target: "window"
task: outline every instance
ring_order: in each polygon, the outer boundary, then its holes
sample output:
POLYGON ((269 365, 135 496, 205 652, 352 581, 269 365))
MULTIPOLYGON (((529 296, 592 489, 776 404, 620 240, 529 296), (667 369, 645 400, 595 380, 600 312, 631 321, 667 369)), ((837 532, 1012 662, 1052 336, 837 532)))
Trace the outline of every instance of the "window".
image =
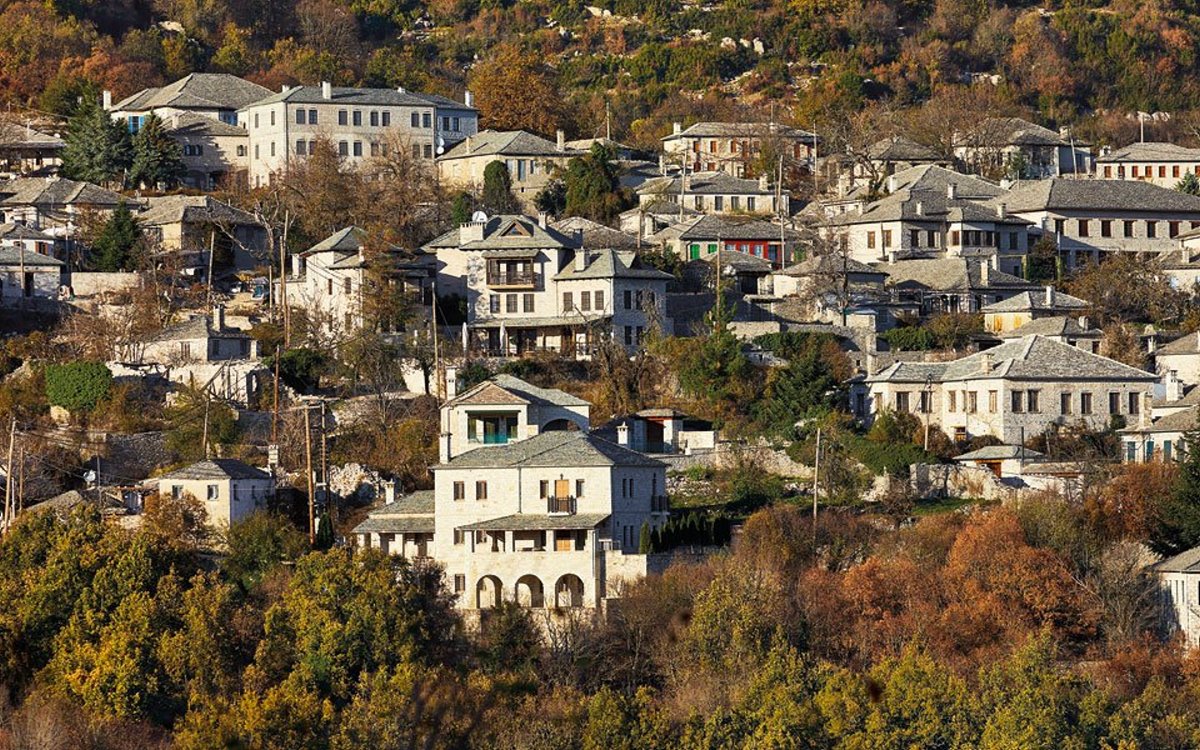
POLYGON ((420 158, 420 153, 421 153, 419 144, 414 144, 411 146, 412 158, 420 158))
POLYGON ((192 145, 184 145, 183 150, 183 156, 201 156, 203 153, 203 149, 202 145, 194 144, 192 145))
POLYGON ((584 496, 584 479, 575 479, 575 494, 576 498, 584 496))
POLYGON ((1133 392, 1127 394, 1128 398, 1128 413, 1131 415, 1139 414, 1140 410, 1140 394, 1133 392))
POLYGON ((423 147, 424 158, 428 159, 432 157, 432 144, 425 144, 423 147))
POLYGON ((301 109, 297 109, 295 115, 295 120, 296 124, 301 125, 305 124, 305 110, 301 109))
POLYGON ((460 529, 453 529, 453 544, 458 545, 462 545, 465 540, 465 536, 464 532, 460 529))
POLYGON ((699 211, 703 209, 703 205, 704 201, 703 196, 699 195, 693 196, 693 208, 699 211))
POLYGON ((206 486, 206 499, 210 501, 218 500, 219 496, 219 485, 215 484, 210 484, 206 486))
POLYGON ((254 115, 254 127, 255 129, 259 128, 259 113, 256 112, 254 115))
POLYGON ((631 326, 624 326, 624 342, 626 346, 633 346, 633 330, 631 326))
POLYGON ((354 110, 352 113, 352 122, 353 126, 357 127, 361 127, 362 123, 362 113, 358 110, 354 110))
POLYGON ((341 126, 346 126, 348 123, 348 111, 344 109, 338 111, 338 124, 341 126))
POLYGON ((971 390, 967 395, 966 412, 972 414, 977 412, 977 392, 971 390))
POLYGON ((952 246, 958 246, 960 243, 960 232, 957 230, 952 230, 949 235, 949 244, 952 246))
POLYGON ((909 394, 906 392, 897 392, 895 395, 895 407, 897 412, 905 413, 909 412, 909 394))
POLYGON ((275 142, 271 141, 269 145, 270 147, 270 156, 274 157, 276 152, 275 146, 275 142))
POLYGON ((1123 223, 1123 229, 1124 237, 1128 238, 1132 238, 1134 235, 1134 222, 1130 220, 1124 220, 1123 223))
POLYGON ((1179 233, 1180 221, 1168 221, 1168 236, 1171 238, 1175 238, 1179 233))
POLYGON ((1157 222, 1148 220, 1146 223, 1146 234, 1147 238, 1156 238, 1156 226, 1157 222))
POLYGON ((1112 170, 1111 166, 1104 166, 1104 178, 1112 178, 1112 170))
POLYGON ((327 295, 333 295, 333 279, 331 278, 326 280, 327 288, 327 295))
POLYGON ((1012 391, 1010 395, 1011 397, 1011 411, 1014 413, 1022 413, 1024 410, 1024 399, 1025 393, 1021 391, 1012 391))
POLYGON ((427 129, 432 127, 431 117, 430 113, 427 112, 422 114, 422 127, 427 129))
POLYGON ((1108 400, 1108 410, 1109 414, 1120 414, 1120 394, 1117 392, 1110 392, 1108 400))
POLYGON ((1089 237, 1089 220, 1085 219, 1080 219, 1077 221, 1078 231, 1078 237, 1089 237))
POLYGON ((514 294, 507 294, 505 301, 505 308, 507 313, 518 313, 518 295, 514 294))
POLYGON ((746 209, 751 212, 755 211, 756 207, 756 201, 754 196, 748 196, 746 200, 746 209))
POLYGON ((255 160, 260 158, 260 146, 259 144, 255 144, 254 149, 254 156, 255 160))
POLYGON ((866 237, 866 244, 868 249, 874 249, 876 246, 876 236, 874 231, 868 231, 866 237))
POLYGON ((990 390, 988 394, 989 413, 996 413, 998 405, 998 391, 990 390))
POLYGON ((1008 236, 1009 238, 1009 251, 1015 251, 1019 250, 1019 234, 1016 232, 1009 232, 1008 236))
POLYGON ((247 154, 247 149, 245 145, 238 145, 236 150, 237 156, 241 157, 245 157, 247 154))
POLYGON ((454 574, 454 590, 456 594, 464 593, 466 586, 465 574, 454 574))
POLYGON ((492 293, 489 298, 489 309, 491 314, 499 314, 501 305, 500 296, 492 293))
POLYGON ((1131 175, 1134 179, 1139 177, 1139 169, 1140 169, 1138 165, 1133 165, 1131 169, 1131 175))
POLYGON ((318 110, 314 109, 308 109, 308 124, 313 125, 318 124, 318 110))
POLYGON ((594 292, 594 306, 597 311, 604 311, 605 307, 605 292, 602 290, 598 290, 594 292))
POLYGON ((371 142, 370 147, 370 153, 372 157, 379 157, 380 148, 378 147, 381 145, 377 142, 371 142))
POLYGON ((1160 165, 1158 168, 1158 177, 1162 178, 1166 178, 1166 169, 1165 165, 1160 165))
POLYGON ((738 196, 730 196, 730 207, 731 211, 738 211, 740 208, 740 200, 738 196))
POLYGON ((534 305, 535 295, 531 293, 524 293, 522 300, 523 303, 522 308, 524 313, 534 313, 534 305))
POLYGON ((1180 178, 1180 167, 1177 165, 1172 165, 1172 178, 1180 178))
POLYGON ((934 230, 928 230, 926 238, 926 247, 936 247, 937 244, 936 239, 937 235, 934 230))
POLYGON ((1101 237, 1107 238, 1112 236, 1111 226, 1113 221, 1105 219, 1100 221, 1101 233, 1101 237))
POLYGON ((580 311, 590 311, 591 307, 591 291, 582 291, 580 294, 580 311))
POLYGON ((910 243, 911 247, 916 248, 920 248, 920 230, 912 229, 914 230, 910 230, 910 243))
POLYGON ((460 130, 460 118, 458 117, 451 118, 452 124, 452 131, 456 132, 460 130))
POLYGON ((724 208, 724 196, 714 196, 713 201, 713 207, 715 211, 722 211, 724 208))
POLYGON ((475 500, 488 500, 488 486, 487 481, 475 481, 475 500))
POLYGON ((1028 413, 1040 413, 1040 391, 1036 390, 1028 390, 1026 396, 1026 405, 1028 413))
POLYGON ((1092 394, 1086 392, 1080 394, 1080 415, 1091 415, 1093 410, 1092 405, 1092 394))
POLYGON ((1060 396, 1060 411, 1062 415, 1070 415, 1072 411, 1072 398, 1070 393, 1062 393, 1060 396))
POLYGON ((340 156, 349 156, 349 143, 346 141, 340 141, 338 147, 338 152, 340 156))
POLYGON ((892 244, 892 230, 881 230, 882 243, 882 247, 885 249, 890 248, 892 244))
POLYGON ((565 291, 562 296, 562 305, 564 313, 572 310, 574 306, 573 301, 573 292, 565 291))
POLYGON ((379 111, 371 111, 369 115, 369 121, 371 127, 378 127, 379 123, 379 111))
POLYGON ((549 480, 540 480, 539 484, 539 488, 540 498, 544 499, 549 497, 549 480))
POLYGON ((345 278, 343 281, 343 289, 345 294, 352 294, 352 278, 345 278))
POLYGON ((306 155, 306 141, 302 140, 297 140, 295 146, 295 152, 297 156, 302 156, 306 155))
POLYGON ((1063 234, 1065 230, 1065 220, 1057 217, 1054 221, 1054 225, 1055 233, 1059 235, 1063 234))
POLYGON ((955 391, 951 390, 948 394, 948 411, 952 413, 957 410, 957 400, 955 391))
POLYGON ((390 112, 384 111, 381 116, 382 127, 390 127, 390 112))
POLYGON ((1162 455, 1163 461, 1168 461, 1172 460, 1172 455, 1173 441, 1168 439, 1163 442, 1162 455))

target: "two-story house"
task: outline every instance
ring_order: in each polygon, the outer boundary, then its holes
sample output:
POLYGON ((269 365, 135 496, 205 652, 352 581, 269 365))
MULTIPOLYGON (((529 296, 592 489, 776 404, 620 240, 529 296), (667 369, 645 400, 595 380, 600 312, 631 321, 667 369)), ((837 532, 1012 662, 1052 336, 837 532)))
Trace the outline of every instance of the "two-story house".
POLYGON ((852 387, 852 408, 858 417, 868 422, 884 410, 913 414, 959 441, 986 435, 1017 446, 1051 428, 1082 425, 1092 430, 1104 430, 1115 422, 1136 423, 1143 411, 1148 410, 1157 377, 1150 373, 1061 342, 1035 335, 1019 339, 949 362, 896 362, 852 387))
POLYGON ((265 507, 274 492, 274 479, 268 472, 235 459, 216 458, 203 460, 164 475, 158 478, 158 490, 160 496, 178 499, 190 495, 203 504, 209 526, 222 530, 265 507))
POLYGON ((812 172, 818 137, 812 133, 774 122, 698 122, 685 129, 676 121, 671 134, 662 138, 662 148, 668 159, 681 165, 686 171, 695 172, 723 171, 735 177, 752 176, 762 165, 758 163, 766 151, 772 158, 771 169, 777 168, 778 158, 783 157, 785 169, 792 176, 812 172))
POLYGON ((176 114, 166 121, 168 135, 180 144, 182 159, 186 172, 182 180, 184 186, 200 190, 214 190, 225 184, 248 187, 249 153, 249 135, 245 129, 221 120, 192 113, 176 114))
POLYGON ((1166 253, 1177 249, 1177 238, 1191 229, 1200 228, 1200 197, 1141 181, 1055 178, 1024 183, 991 203, 996 206, 1004 205, 1008 212, 1040 228, 1042 233, 1056 240, 1059 253, 1068 269, 1089 261, 1096 262, 1105 254, 1118 252, 1166 253))
POLYGON ((915 315, 923 317, 940 313, 976 313, 988 305, 1022 293, 1037 290, 1038 286, 1019 277, 996 269, 987 259, 950 258, 901 260, 890 264, 876 264, 875 268, 886 274, 887 303, 897 315, 915 315))
MULTIPOLYGON (((119 194, 91 183, 56 177, 23 177, 0 182, 0 223, 18 223, 41 231, 57 239, 63 252, 70 254, 74 252, 81 221, 86 217, 105 217, 128 199, 119 194)), ((129 201, 131 210, 136 212, 139 206, 129 201)))
POLYGON ((485 170, 492 162, 502 162, 508 170, 512 191, 525 210, 532 210, 535 197, 572 159, 588 152, 567 147, 563 131, 558 131, 555 143, 527 131, 500 131, 484 130, 463 139, 438 158, 437 165, 440 179, 446 184, 470 190, 478 190, 483 186, 485 170))
POLYGON ((1022 327, 1033 320, 1058 316, 1083 315, 1092 305, 1087 301, 1056 290, 1053 286, 1047 285, 1043 291, 1037 292, 1026 291, 987 305, 980 310, 984 315, 985 330, 992 333, 1007 333, 1022 327))
POLYGON ((327 81, 318 86, 300 86, 290 87, 240 108, 237 123, 249 133, 250 185, 257 187, 270 183, 273 175, 286 172, 290 164, 311 154, 318 139, 326 139, 349 166, 361 166, 371 158, 386 156, 392 148, 410 149, 414 158, 432 161, 440 153, 478 130, 478 117, 468 94, 461 105, 444 98, 396 89, 334 87, 327 81))
POLYGON ((109 365, 117 373, 127 369, 137 373, 154 372, 175 383, 208 391, 218 397, 240 404, 250 404, 257 395, 267 371, 260 362, 257 341, 244 331, 226 325, 224 307, 216 306, 210 315, 196 315, 161 330, 141 341, 131 343, 122 354, 121 362, 109 365))
POLYGON ((14 121, 0 120, 0 178, 10 178, 22 176, 48 176, 57 173, 61 165, 61 154, 66 142, 56 133, 45 133, 34 128, 31 123, 20 124, 14 121))
POLYGON ((219 73, 193 73, 162 87, 145 88, 113 105, 109 92, 104 92, 104 107, 115 120, 126 123, 131 134, 137 134, 148 115, 153 114, 165 121, 170 121, 174 116, 187 114, 199 116, 233 125, 237 125, 237 110, 272 94, 270 90, 234 75, 219 73))
POLYGON ((716 255, 718 251, 739 253, 763 260, 772 268, 779 269, 792 264, 797 260, 797 247, 801 234, 789 226, 761 218, 706 214, 667 227, 649 238, 651 242, 663 245, 684 260, 700 260, 716 255))
POLYGON ((213 266, 218 269, 250 270, 271 261, 265 226, 251 214, 208 195, 170 195, 147 198, 145 210, 137 216, 138 225, 159 250, 180 255, 183 265, 194 268, 201 273, 207 273, 210 248, 214 254, 213 266))
POLYGON ((1097 160, 1097 177, 1103 179, 1131 180, 1148 182, 1166 188, 1174 188, 1187 174, 1200 175, 1200 150, 1163 142, 1140 142, 1114 150, 1104 148, 1097 160))
POLYGON ((790 216, 790 192, 785 189, 777 190, 769 184, 766 175, 754 180, 734 177, 724 171, 716 171, 657 178, 646 181, 637 191, 640 207, 650 207, 664 200, 681 204, 703 214, 758 214, 790 216))
POLYGON ((1072 135, 1069 130, 1057 132, 1017 117, 986 118, 973 128, 954 135, 954 156, 972 171, 1015 179, 1037 179, 1065 176, 1089 176, 1092 171, 1092 157, 1088 144, 1072 135))

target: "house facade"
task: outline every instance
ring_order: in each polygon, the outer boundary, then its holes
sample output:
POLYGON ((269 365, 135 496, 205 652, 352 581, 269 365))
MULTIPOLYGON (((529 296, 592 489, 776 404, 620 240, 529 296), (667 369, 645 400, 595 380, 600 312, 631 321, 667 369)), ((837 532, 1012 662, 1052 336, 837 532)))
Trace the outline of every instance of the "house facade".
POLYGON ((1153 565, 1149 569, 1157 576, 1165 605, 1165 627, 1170 632, 1180 633, 1191 648, 1200 645, 1200 548, 1192 548, 1153 565))
POLYGON ((658 178, 646 181, 638 190, 639 206, 651 206, 663 200, 678 203, 703 214, 756 214, 774 216, 781 215, 790 216, 790 192, 786 190, 775 191, 765 176, 755 179, 736 178, 722 171, 658 178))
POLYGON ((214 252, 214 267, 224 269, 250 270, 270 261, 266 229, 253 215, 210 196, 173 195, 147 198, 145 211, 138 215, 138 225, 162 252, 178 254, 184 257, 184 264, 207 272, 209 250, 214 252))
POLYGON ((244 331, 226 326, 224 307, 216 306, 210 315, 197 315, 162 330, 128 348, 120 363, 113 363, 110 369, 140 373, 153 372, 183 386, 204 390, 219 398, 243 405, 251 404, 257 396, 268 373, 259 360, 257 341, 244 331))
POLYGON ((188 112, 172 116, 167 122, 167 134, 181 145, 182 158, 186 171, 182 181, 183 185, 200 190, 211 191, 227 183, 244 187, 248 185, 249 156, 249 135, 245 129, 224 121, 188 112))
POLYGON ((1148 182, 1164 188, 1173 188, 1187 175, 1200 175, 1200 149, 1188 148, 1169 143, 1157 142, 1131 144, 1116 150, 1104 149, 1097 159, 1096 176, 1102 179, 1116 179, 1148 182))
POLYGON ((0 178, 7 179, 23 176, 49 176, 57 173, 61 165, 61 155, 66 143, 59 134, 45 133, 33 128, 30 123, 22 124, 10 121, 0 121, 0 178))
POLYGON ((869 422, 883 410, 912 413, 957 441, 991 435, 1008 445, 1019 445, 1051 428, 1083 425, 1092 430, 1103 430, 1116 420, 1134 424, 1149 407, 1157 376, 1061 342, 1033 335, 949 362, 899 362, 866 377, 861 385, 855 385, 851 406, 859 418, 869 422))
POLYGON ((669 160, 681 165, 685 171, 696 172, 723 171, 735 177, 747 177, 758 173, 765 146, 773 161, 782 155, 786 170, 795 173, 812 173, 818 140, 815 134, 778 123, 716 122, 698 122, 685 129, 681 123, 675 122, 672 133, 662 139, 662 147, 669 160))
POLYGON ((1200 427, 1200 406, 1192 406, 1160 416, 1151 416, 1151 410, 1144 410, 1138 422, 1120 430, 1122 449, 1122 460, 1128 463, 1166 462, 1178 460, 1185 451, 1186 435, 1200 427))
POLYGON ((500 131, 484 130, 464 138, 437 160, 438 176, 446 184, 477 191, 483 186, 485 170, 493 162, 501 162, 506 166, 510 179, 512 191, 525 210, 532 210, 534 198, 556 175, 559 170, 565 169, 569 160, 587 153, 567 146, 563 132, 558 130, 555 142, 525 131, 500 131))
POLYGON ((1004 175, 1012 179, 1040 179, 1065 176, 1086 177, 1092 173, 1093 159, 1087 143, 1074 137, 1067 129, 1057 132, 1019 118, 1012 117, 986 118, 976 127, 968 131, 955 134, 954 156, 972 171, 985 174, 1004 175))
POLYGON ((478 117, 469 95, 461 105, 445 98, 410 92, 404 89, 352 88, 335 87, 325 81, 319 86, 294 86, 240 108, 237 123, 248 132, 249 184, 254 187, 270 184, 273 175, 284 173, 293 161, 306 159, 319 139, 327 140, 349 166, 362 166, 374 157, 384 157, 394 148, 411 149, 412 157, 432 163, 437 154, 477 131, 478 117))
POLYGON ((1047 285, 1041 292, 1022 292, 1003 300, 986 305, 980 310, 984 315, 984 326, 986 331, 999 334, 1011 332, 1037 319, 1084 314, 1091 306, 1089 302, 1057 290, 1051 285, 1047 285))
POLYGON ((64 262, 51 256, 25 249, 25 244, 14 247, 0 246, 0 304, 6 307, 18 307, 56 300, 63 282, 64 262))
POLYGON ((159 496, 178 499, 190 495, 202 503, 207 515, 207 524, 218 529, 224 529, 265 507, 274 492, 274 480, 269 473, 238 460, 220 458, 204 460, 161 476, 158 480, 159 496))
POLYGON ((104 91, 104 107, 115 120, 126 123, 130 133, 137 134, 148 115, 152 114, 169 123, 176 115, 190 114, 215 120, 231 125, 237 125, 237 110, 270 95, 270 90, 234 75, 218 73, 192 73, 165 86, 144 89, 114 104, 109 93, 104 91))

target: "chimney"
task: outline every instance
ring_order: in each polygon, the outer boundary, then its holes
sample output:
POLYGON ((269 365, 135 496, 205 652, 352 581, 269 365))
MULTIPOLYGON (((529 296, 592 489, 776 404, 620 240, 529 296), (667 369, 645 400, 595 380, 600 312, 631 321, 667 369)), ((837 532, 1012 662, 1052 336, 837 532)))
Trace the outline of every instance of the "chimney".
POLYGON ((923 209, 923 201, 916 201, 915 211, 917 216, 924 216, 923 209))
POLYGON ((214 329, 218 332, 225 330, 225 310, 224 305, 217 304, 213 307, 212 316, 212 324, 214 329))
POLYGON ((587 249, 581 247, 576 253, 575 258, 575 269, 578 273, 584 271, 587 267, 591 259, 590 254, 587 249))
POLYGON ((471 91, 467 90, 464 93, 464 103, 466 107, 474 108, 474 95, 471 91))
POLYGON ((1142 402, 1138 417, 1139 429, 1150 429, 1153 419, 1153 392, 1145 392, 1140 395, 1142 402))
POLYGON ((764 174, 759 176, 758 180, 758 184, 759 190, 764 192, 769 189, 768 177, 764 174))
POLYGON ((451 456, 451 447, 452 433, 448 432, 441 432, 439 443, 439 461, 444 464, 450 460, 451 456))
POLYGON ((956 183, 949 183, 947 186, 947 198, 950 200, 956 200, 957 196, 957 187, 956 183))
POLYGON ((998 219, 1005 219, 1007 215, 1007 210, 1006 203, 1001 202, 996 205, 996 214, 998 219))
POLYGON ((472 140, 470 135, 465 138, 465 148, 468 155, 472 153, 472 140))
POLYGON ((565 151, 565 135, 563 130, 559 129, 556 132, 556 147, 557 151, 561 152, 565 151))
POLYGON ((887 254, 888 264, 895 264, 897 261, 897 253, 895 249, 888 249, 887 254))
POLYGON ((659 154, 659 171, 660 175, 665 177, 667 173, 665 154, 659 154))
POLYGON ((673 135, 680 135, 682 132, 682 126, 681 122, 673 122, 673 135))
POLYGON ((388 505, 394 504, 397 498, 397 490, 395 481, 385 483, 384 487, 385 495, 385 504, 388 505))
POLYGON ((989 261, 985 259, 986 260, 981 261, 979 270, 980 282, 981 288, 988 288, 990 285, 990 269, 991 267, 989 261))
POLYGON ((448 365, 445 369, 445 390, 447 399, 452 399, 457 396, 458 386, 458 382, 457 367, 448 365))
POLYGON ((543 211, 538 213, 537 218, 537 222, 539 226, 543 228, 547 228, 548 224, 548 214, 543 211))
POLYGON ((629 428, 625 422, 616 427, 617 437, 617 444, 621 446, 628 447, 629 445, 629 428))
POLYGON ((1047 307, 1053 308, 1055 304, 1055 288, 1051 285, 1047 285, 1045 288, 1045 303, 1047 307))
POLYGON ((282 83, 280 87, 280 93, 286 93, 289 91, 289 87, 286 83, 282 83))
POLYGON ((895 193, 898 187, 898 183, 894 175, 890 175, 887 180, 887 193, 895 193))
POLYGON ((327 81, 322 81, 321 85, 322 97, 323 99, 328 100, 332 100, 332 86, 331 82, 327 81))
POLYGON ((112 109, 112 92, 106 89, 107 90, 102 91, 102 106, 105 111, 108 111, 112 109))
POLYGON ((1165 397, 1165 402, 1170 403, 1177 402, 1183 398, 1183 384, 1176 370, 1172 369, 1167 371, 1164 377, 1165 397))
POLYGON ((292 264, 292 274, 295 278, 301 276, 303 272, 303 257, 299 254, 295 254, 291 256, 292 264))
POLYGON ((986 351, 980 354, 980 363, 979 374, 990 374, 994 366, 993 355, 989 352, 986 351))
POLYGON ((1089 318, 1085 315, 1079 316, 1077 321, 1080 328, 1085 331, 1089 329, 1089 318))

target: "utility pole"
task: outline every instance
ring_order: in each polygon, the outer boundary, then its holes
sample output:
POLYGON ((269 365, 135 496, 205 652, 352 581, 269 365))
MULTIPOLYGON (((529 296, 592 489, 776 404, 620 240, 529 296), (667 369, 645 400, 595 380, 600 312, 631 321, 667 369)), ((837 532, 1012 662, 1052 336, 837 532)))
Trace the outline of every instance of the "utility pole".
MULTIPOLYGON (((431 333, 434 352, 434 376, 435 380, 433 392, 440 405, 444 400, 446 395, 445 390, 445 378, 443 370, 443 364, 440 357, 440 352, 438 330, 438 314, 436 276, 432 283, 432 308, 431 333)), ((464 361, 468 354, 465 347, 463 353, 464 361)))
POLYGON ((11 421, 8 451, 5 469, 6 473, 4 516, 6 530, 15 519, 13 491, 13 461, 16 433, 16 417, 14 416, 11 421))
POLYGON ((17 503, 15 511, 13 515, 14 519, 23 511, 24 503, 24 494, 23 490, 24 482, 24 455, 25 453, 23 443, 18 450, 18 482, 17 503))
POLYGON ((283 307, 283 323, 284 327, 283 338, 283 348, 286 349, 290 340, 290 310, 287 297, 287 259, 288 233, 290 222, 290 212, 285 209, 285 214, 282 240, 280 248, 280 257, 281 271, 280 275, 281 285, 281 303, 283 307))
POLYGON ((205 407, 203 423, 202 441, 205 461, 209 458, 209 444, 208 437, 209 415, 210 400, 207 391, 205 393, 205 407))
POLYGON ((925 417, 924 434, 924 449, 927 453, 929 449, 930 424, 932 408, 932 376, 927 375, 925 383, 925 390, 923 391, 922 408, 925 417))
POLYGON ((321 480, 319 484, 322 502, 325 508, 331 524, 335 515, 329 486, 328 475, 329 471, 328 454, 327 411, 327 404, 323 398, 320 403, 321 411, 320 429, 321 435, 321 467, 320 474, 321 480))
POLYGON ((304 410, 305 434, 306 469, 308 496, 309 524, 309 536, 310 546, 315 544, 315 510, 314 497, 315 493, 313 473, 312 452, 312 442, 310 418, 310 405, 306 404, 304 410))
POLYGON ((813 541, 815 547, 817 535, 818 502, 819 490, 819 479, 820 463, 822 443, 822 429, 818 426, 816 438, 816 447, 814 465, 813 488, 812 492, 813 498, 812 512, 813 526, 813 541))
POLYGON ((207 273, 208 289, 208 310, 211 314, 214 302, 214 285, 213 272, 215 249, 215 230, 210 230, 209 256, 207 273))
POLYGON ((271 441, 273 445, 278 445, 279 396, 280 374, 280 362, 282 354, 282 347, 276 351, 274 366, 273 410, 272 419, 272 424, 271 441))

